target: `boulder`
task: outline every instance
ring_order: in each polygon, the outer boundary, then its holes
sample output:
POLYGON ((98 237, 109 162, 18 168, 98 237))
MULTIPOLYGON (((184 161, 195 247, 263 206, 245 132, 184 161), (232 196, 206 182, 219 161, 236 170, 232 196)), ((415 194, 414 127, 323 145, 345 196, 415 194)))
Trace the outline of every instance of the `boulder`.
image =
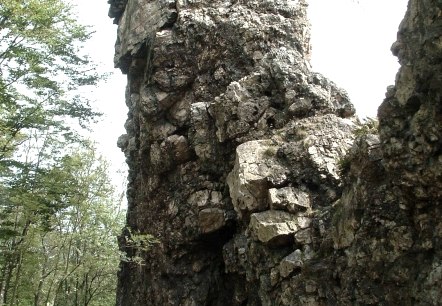
POLYGON ((253 212, 265 210, 268 207, 267 198, 268 187, 276 184, 280 184, 287 179, 286 170, 276 159, 276 154, 277 148, 273 142, 269 140, 261 140, 247 142, 238 146, 236 150, 236 158, 234 168, 228 176, 227 182, 234 207, 240 218, 246 212, 253 212))
POLYGON ((250 229, 253 236, 259 241, 272 246, 278 245, 286 245, 293 242, 293 236, 299 229, 297 217, 287 212, 272 210, 251 214, 250 229))

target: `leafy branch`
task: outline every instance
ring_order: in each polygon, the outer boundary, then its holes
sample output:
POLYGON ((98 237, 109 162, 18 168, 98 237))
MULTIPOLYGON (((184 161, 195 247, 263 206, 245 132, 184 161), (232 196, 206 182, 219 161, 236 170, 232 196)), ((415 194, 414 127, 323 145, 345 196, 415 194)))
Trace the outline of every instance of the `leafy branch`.
POLYGON ((142 234, 136 231, 133 231, 130 227, 126 227, 123 231, 125 233, 123 237, 124 241, 124 245, 123 246, 126 251, 122 256, 122 261, 134 263, 141 266, 144 265, 143 253, 148 252, 153 245, 160 243, 160 241, 151 234, 142 234), (127 254, 130 253, 130 255, 127 254))

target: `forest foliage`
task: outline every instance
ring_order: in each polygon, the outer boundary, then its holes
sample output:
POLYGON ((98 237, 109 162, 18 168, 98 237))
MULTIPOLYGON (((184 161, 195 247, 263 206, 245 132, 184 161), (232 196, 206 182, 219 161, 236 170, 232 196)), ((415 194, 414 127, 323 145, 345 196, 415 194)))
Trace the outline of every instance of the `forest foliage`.
POLYGON ((106 161, 96 154, 93 145, 78 134, 78 129, 87 128, 101 115, 94 111, 89 100, 79 94, 82 87, 96 85, 102 77, 97 71, 96 67, 82 51, 82 45, 91 37, 91 29, 77 23, 72 7, 60 0, 0 0, 0 305, 9 306, 45 305, 74 306, 106 306, 114 304, 116 277, 120 255, 115 237, 121 229, 124 217, 120 208, 121 198, 116 193, 109 179, 106 161))

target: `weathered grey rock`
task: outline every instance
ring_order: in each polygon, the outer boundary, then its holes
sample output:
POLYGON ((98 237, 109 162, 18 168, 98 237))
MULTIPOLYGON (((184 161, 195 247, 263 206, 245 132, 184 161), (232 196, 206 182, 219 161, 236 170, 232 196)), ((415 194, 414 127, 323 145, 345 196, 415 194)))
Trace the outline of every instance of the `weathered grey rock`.
POLYGON ((293 234, 299 230, 300 227, 297 217, 287 212, 272 210, 261 212, 262 213, 255 213, 251 215, 250 228, 252 234, 261 242, 274 245, 279 244, 290 243, 293 239, 293 234))
MULTIPOLYGON (((442 273, 441 172, 441 83, 441 3, 436 0, 410 0, 408 12, 399 29, 398 40, 392 48, 402 64, 395 86, 388 88, 385 100, 379 110, 379 138, 376 124, 362 126, 353 115, 354 109, 345 92, 321 75, 311 71, 309 32, 305 0, 126 0, 109 0, 111 16, 119 26, 114 64, 129 76, 125 102, 129 108, 125 134, 117 141, 129 164, 127 226, 136 232, 153 234, 161 243, 142 255, 146 264, 141 267, 132 262, 122 262, 118 285, 117 306, 157 305, 396 305, 437 305, 441 299, 442 273)), ((122 245, 122 251, 134 252, 122 245)))
POLYGON ((213 232, 220 229, 224 226, 226 221, 225 218, 225 213, 223 210, 216 208, 206 208, 208 209, 204 209, 199 212, 199 224, 200 228, 203 233, 208 233, 213 232))
POLYGON ((115 18, 115 23, 118 23, 118 21, 124 11, 125 7, 127 3, 127 0, 108 0, 108 2, 110 5, 108 16, 112 18, 115 18))
POLYGON ((380 135, 383 146, 383 152, 388 170, 395 173, 399 183, 406 188, 411 188, 415 190, 414 194, 421 195, 425 199, 440 199, 442 195, 442 157, 441 153, 442 139, 442 121, 439 117, 441 113, 439 97, 442 81, 439 73, 442 68, 439 61, 442 53, 442 47, 439 42, 440 28, 440 2, 427 0, 421 2, 411 1, 406 16, 399 29, 398 39, 392 46, 393 53, 397 56, 401 65, 395 87, 390 89, 390 93, 378 110, 380 125, 380 135))
POLYGON ((150 158, 152 166, 156 171, 160 172, 164 172, 169 170, 176 165, 183 163, 187 161, 191 158, 191 152, 189 148, 187 140, 184 136, 180 135, 172 135, 168 137, 162 142, 160 143, 155 143, 151 145, 150 158))
POLYGON ((348 119, 344 119, 331 115, 324 115, 291 122, 285 129, 285 138, 298 140, 297 145, 292 142, 288 142, 282 146, 281 153, 290 160, 290 164, 291 172, 299 178, 305 178, 308 176, 310 180, 314 179, 317 183, 334 189, 333 185, 338 185, 340 180, 339 173, 339 162, 346 154, 353 142, 354 138, 353 132, 356 127, 354 121, 348 119))
POLYGON ((267 140, 253 141, 244 143, 237 147, 236 152, 236 158, 234 168, 227 178, 227 182, 234 207, 241 218, 244 213, 260 211, 265 210, 268 206, 267 197, 266 197, 269 187, 282 184, 287 180, 287 171, 278 161, 276 157, 277 145, 273 141, 267 140))
MULTIPOLYGON (((296 249, 294 252, 283 258, 279 264, 279 272, 281 277, 286 278, 291 275, 298 273, 300 273, 302 269, 307 262, 313 258, 314 253, 309 247, 305 247, 304 250, 296 249)), ((310 287, 308 291, 313 291, 310 287)), ((309 283, 311 284, 311 280, 309 283)))
POLYGON ((304 257, 302 252, 299 248, 292 253, 286 257, 282 260, 279 266, 280 275, 284 278, 288 277, 291 274, 297 270, 298 270, 298 274, 299 273, 304 264, 304 257))
POLYGON ((128 145, 129 141, 129 138, 127 134, 124 134, 120 136, 117 141, 117 146, 124 151, 128 145))
MULTIPOLYGON (((294 238, 295 236, 295 241, 300 244, 303 245, 311 244, 313 242, 313 238, 314 236, 312 228, 308 227, 309 228, 302 229, 296 232, 294 238)), ((309 224, 308 219, 304 220, 309 224)))
POLYGON ((203 161, 208 161, 215 158, 216 155, 214 151, 215 149, 211 139, 211 123, 210 116, 207 109, 208 107, 208 103, 198 102, 194 103, 190 106, 191 118, 191 123, 193 127, 191 138, 192 143, 194 147, 195 152, 199 159, 203 161))
POLYGON ((281 209, 293 213, 300 211, 305 211, 311 208, 311 203, 310 199, 309 194, 301 190, 291 187, 286 187, 282 188, 272 188, 268 190, 270 209, 281 209))

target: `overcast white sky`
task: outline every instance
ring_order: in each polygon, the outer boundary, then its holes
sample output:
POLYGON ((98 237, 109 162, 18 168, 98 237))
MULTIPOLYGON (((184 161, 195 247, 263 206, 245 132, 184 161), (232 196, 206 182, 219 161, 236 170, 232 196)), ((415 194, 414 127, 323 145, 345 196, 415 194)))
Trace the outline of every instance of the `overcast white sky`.
MULTIPOLYGON (((349 93, 360 117, 376 116, 377 107, 383 100, 386 87, 394 83, 394 79, 398 68, 397 59, 391 55, 390 46, 395 41, 398 26, 406 10, 407 0, 310 0, 309 14, 312 25, 312 42, 313 52, 312 63, 314 70, 328 77, 349 93)), ((108 5, 106 0, 69 0, 78 7, 80 21, 93 26, 96 33, 87 46, 87 50, 94 59, 102 64, 102 70, 114 72, 113 76, 105 83, 91 91, 91 97, 96 100, 96 108, 105 114, 103 121, 94 128, 93 138, 98 142, 100 150, 112 164, 111 171, 115 173, 116 169, 125 169, 123 153, 116 147, 116 139, 125 132, 123 126, 126 119, 127 110, 124 100, 126 78, 117 70, 113 70, 113 54, 117 28, 107 16, 108 5)), ((115 181, 118 185, 127 174, 115 175, 115 181)))
POLYGON ((312 63, 314 69, 328 77, 349 93, 360 117, 376 117, 377 108, 384 98, 387 85, 394 84, 395 75, 399 67, 397 60, 390 52, 390 47, 395 40, 399 24, 403 18, 407 7, 408 0, 310 0, 309 13, 312 25, 312 46, 313 50, 312 63))

